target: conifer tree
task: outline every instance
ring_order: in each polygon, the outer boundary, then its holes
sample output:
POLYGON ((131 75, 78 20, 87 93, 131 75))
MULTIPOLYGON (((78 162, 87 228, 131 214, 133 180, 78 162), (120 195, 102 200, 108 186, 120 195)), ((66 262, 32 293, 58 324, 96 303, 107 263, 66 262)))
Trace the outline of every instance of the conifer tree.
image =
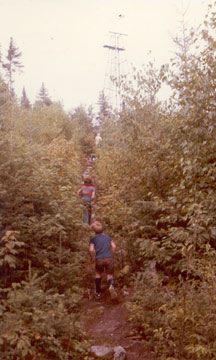
POLYGON ((98 115, 96 119, 97 126, 101 127, 106 117, 110 117, 110 110, 107 98, 105 95, 104 91, 102 91, 99 93, 99 97, 98 102, 99 108, 98 115))
POLYGON ((12 95, 14 92, 12 88, 12 85, 14 81, 13 76, 17 69, 20 70, 24 66, 20 63, 19 58, 20 58, 22 54, 16 46, 15 46, 13 38, 11 37, 7 56, 6 57, 6 62, 2 62, 2 65, 3 67, 6 71, 6 76, 8 77, 9 81, 8 80, 9 90, 12 98, 12 95))
POLYGON ((8 115, 10 100, 10 96, 8 86, 3 79, 0 73, 0 128, 1 130, 5 130, 7 128, 8 120, 8 115))
POLYGON ((21 105, 22 107, 27 109, 30 108, 30 102, 26 94, 25 87, 23 87, 21 102, 21 105))
POLYGON ((80 106, 76 108, 75 107, 74 112, 70 114, 71 118, 71 132, 73 133, 74 137, 81 147, 83 153, 87 156, 91 154, 94 150, 95 143, 93 129, 92 119, 87 113, 84 107, 80 106))
POLYGON ((15 92, 13 87, 12 87, 10 92, 10 96, 11 100, 15 100, 16 96, 15 92))
POLYGON ((99 98, 98 102, 99 108, 99 116, 104 116, 104 117, 109 115, 109 107, 107 99, 105 95, 104 91, 101 91, 99 94, 99 98))
POLYGON ((44 105, 49 106, 53 103, 52 102, 49 96, 48 91, 45 87, 44 83, 43 82, 39 91, 37 104, 41 104, 44 105))

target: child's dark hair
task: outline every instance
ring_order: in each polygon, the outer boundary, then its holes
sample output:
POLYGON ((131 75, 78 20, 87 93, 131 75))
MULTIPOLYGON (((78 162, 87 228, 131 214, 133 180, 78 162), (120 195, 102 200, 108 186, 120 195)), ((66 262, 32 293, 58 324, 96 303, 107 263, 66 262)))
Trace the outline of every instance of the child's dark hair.
POLYGON ((92 223, 90 227, 92 231, 93 230, 96 234, 99 234, 103 232, 103 227, 102 223, 98 222, 100 221, 96 221, 92 223))
POLYGON ((89 176, 85 176, 83 179, 85 184, 88 185, 92 185, 92 178, 89 176))

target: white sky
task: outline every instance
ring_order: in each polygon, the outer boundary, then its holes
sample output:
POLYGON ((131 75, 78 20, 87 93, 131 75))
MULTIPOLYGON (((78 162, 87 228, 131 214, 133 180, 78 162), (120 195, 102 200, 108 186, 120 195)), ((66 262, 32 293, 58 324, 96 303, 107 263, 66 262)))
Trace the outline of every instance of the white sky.
POLYGON ((188 9, 185 17, 188 25, 193 26, 198 26, 206 13, 207 0, 56 0, 0 0, 0 44, 4 56, 7 52, 11 35, 22 54, 21 60, 24 66, 23 73, 17 76, 14 86, 17 95, 21 96, 23 85, 31 102, 34 102, 43 81, 52 100, 62 102, 66 111, 82 104, 86 106, 95 105, 98 100, 99 93, 103 88, 107 71, 108 51, 102 46, 109 43, 109 31, 119 32, 129 34, 124 38, 125 54, 128 63, 132 64, 138 68, 149 61, 149 50, 158 65, 168 61, 173 56, 174 46, 171 38, 180 32, 181 9, 188 9))

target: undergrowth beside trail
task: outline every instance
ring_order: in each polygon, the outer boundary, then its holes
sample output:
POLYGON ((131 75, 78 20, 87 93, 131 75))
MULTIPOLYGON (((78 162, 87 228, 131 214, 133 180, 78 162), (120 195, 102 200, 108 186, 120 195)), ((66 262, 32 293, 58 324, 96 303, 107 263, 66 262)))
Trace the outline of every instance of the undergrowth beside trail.
MULTIPOLYGON (((89 345, 84 331, 81 327, 79 318, 80 306, 84 291, 82 287, 82 273, 87 251, 86 243, 82 241, 87 231, 82 223, 82 205, 76 195, 80 182, 82 170, 81 164, 83 153, 82 144, 72 137, 70 132, 57 138, 53 134, 53 130, 46 127, 41 123, 38 129, 42 134, 37 139, 25 137, 23 132, 25 128, 19 117, 19 109, 17 109, 17 120, 15 128, 2 131, 0 146, 0 219, 1 240, 0 255, 0 295, 1 299, 0 308, 1 327, 0 332, 0 344, 1 358, 5 360, 23 359, 27 360, 46 359, 64 360, 77 359, 90 359, 89 352, 89 345), (47 142, 46 131, 53 138, 47 142)), ((52 109, 44 107, 39 110, 45 117, 55 110, 54 105, 52 109)), ((30 130, 32 125, 31 121, 35 120, 38 109, 34 109, 28 124, 30 130)), ((68 121, 68 127, 73 128, 74 124, 63 113, 64 121, 68 121)), ((85 113, 77 111, 73 116, 73 120, 78 122, 78 117, 85 113)), ((61 129, 61 122, 58 117, 59 124, 58 133, 61 129)))

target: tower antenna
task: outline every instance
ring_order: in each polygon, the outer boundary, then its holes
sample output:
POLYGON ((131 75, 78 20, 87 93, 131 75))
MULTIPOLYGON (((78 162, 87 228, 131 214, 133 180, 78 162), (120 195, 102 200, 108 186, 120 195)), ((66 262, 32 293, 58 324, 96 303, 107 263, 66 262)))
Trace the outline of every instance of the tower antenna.
POLYGON ((128 35, 126 34, 115 32, 110 31, 110 44, 103 47, 108 49, 108 54, 107 71, 105 76, 104 93, 107 98, 108 102, 114 111, 120 112, 122 106, 121 99, 121 88, 120 83, 121 79, 121 75, 123 75, 123 65, 126 61, 125 57, 123 57, 124 51, 125 53, 125 48, 123 42, 123 38, 128 35))

